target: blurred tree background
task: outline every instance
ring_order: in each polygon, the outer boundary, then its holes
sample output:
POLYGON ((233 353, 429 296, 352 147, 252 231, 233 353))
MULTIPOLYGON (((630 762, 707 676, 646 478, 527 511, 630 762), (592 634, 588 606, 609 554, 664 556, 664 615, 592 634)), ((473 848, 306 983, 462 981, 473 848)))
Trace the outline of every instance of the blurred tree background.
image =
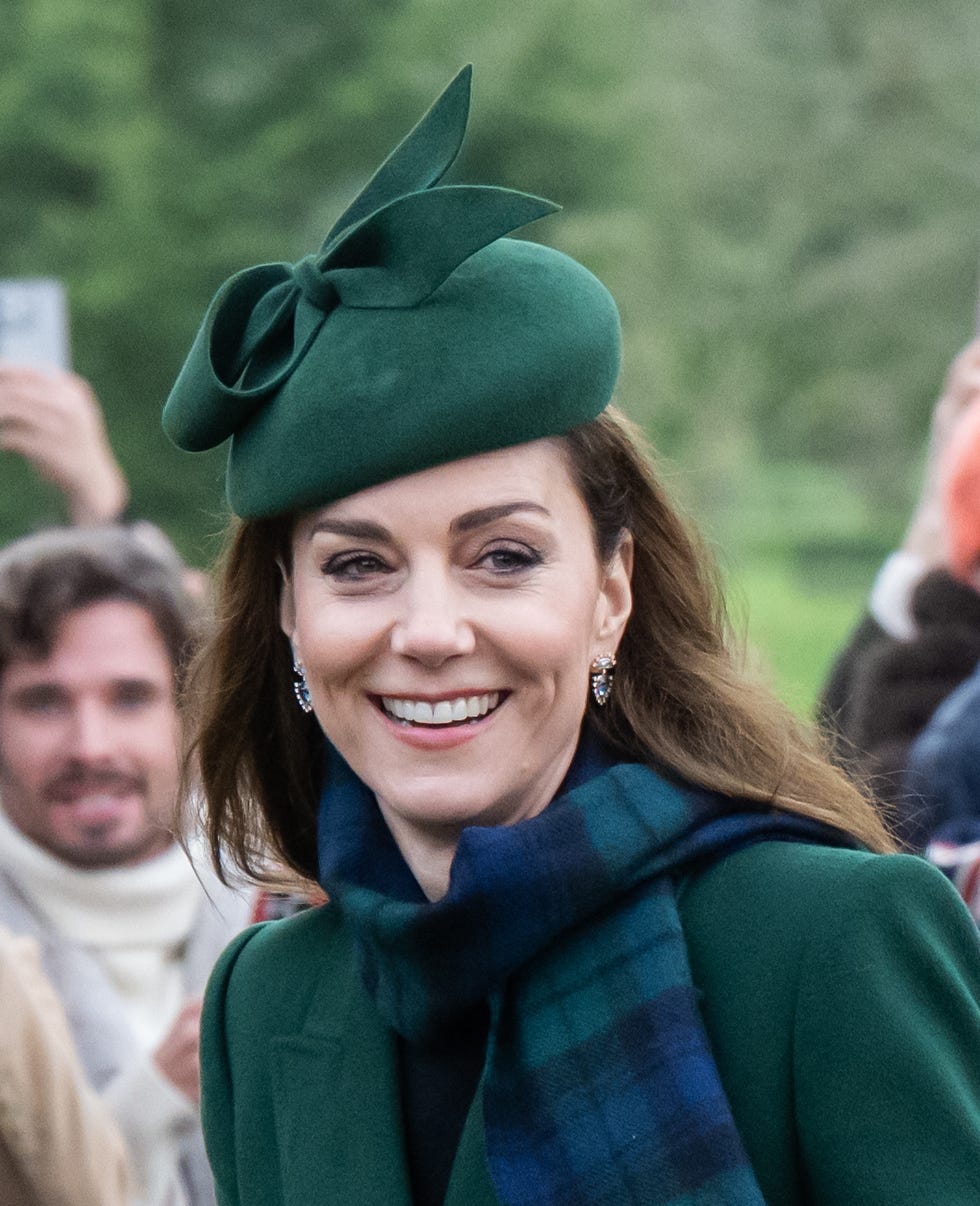
MULTIPOLYGON (((566 210, 530 232, 582 259, 609 284, 623 311, 626 359, 619 400, 649 431, 677 493, 720 550, 740 619, 793 705, 805 710, 835 646, 856 614, 878 561, 899 537, 915 493, 929 412, 950 358, 972 333, 977 290, 980 78, 980 9, 974 0, 709 0, 695 7, 665 0, 544 0, 476 6, 460 0, 211 0, 5 0, 0 57, 0 276, 58 276, 69 286, 74 364, 98 391, 139 513, 160 523, 197 565, 212 557, 224 518, 221 453, 192 458, 172 450, 159 430, 159 409, 213 291, 235 269, 265 260, 296 259, 314 248, 348 199, 464 61, 476 64, 469 144, 453 178, 505 184, 554 197, 566 210)), ((56 501, 9 455, 0 460, 0 540, 57 516, 56 501)))

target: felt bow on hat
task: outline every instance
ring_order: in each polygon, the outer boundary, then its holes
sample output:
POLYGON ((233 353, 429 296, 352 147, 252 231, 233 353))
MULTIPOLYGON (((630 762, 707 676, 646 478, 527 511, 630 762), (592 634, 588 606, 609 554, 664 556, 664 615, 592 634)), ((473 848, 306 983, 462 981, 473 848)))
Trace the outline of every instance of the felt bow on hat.
POLYGON ((217 293, 168 399, 162 424, 176 445, 193 452, 211 448, 231 437, 226 486, 231 507, 243 518, 269 516, 324 504, 377 483, 437 464, 566 431, 598 414, 611 396, 619 365, 619 326, 615 303, 600 282, 580 264, 548 247, 502 236, 559 208, 547 200, 498 187, 439 184, 459 151, 468 116, 471 70, 466 67, 380 168, 331 230, 319 252, 298 262, 254 266, 232 277, 217 293))
POLYGON ((361 309, 414 307, 429 297, 464 260, 499 237, 561 208, 548 200, 505 188, 465 185, 436 187, 459 153, 467 123, 472 69, 469 65, 459 73, 416 126, 395 149, 329 232, 319 252, 294 263, 274 263, 246 269, 229 279, 217 292, 169 400, 163 424, 173 440, 188 451, 200 451, 216 446, 232 435, 299 366, 331 311, 338 305, 361 309))

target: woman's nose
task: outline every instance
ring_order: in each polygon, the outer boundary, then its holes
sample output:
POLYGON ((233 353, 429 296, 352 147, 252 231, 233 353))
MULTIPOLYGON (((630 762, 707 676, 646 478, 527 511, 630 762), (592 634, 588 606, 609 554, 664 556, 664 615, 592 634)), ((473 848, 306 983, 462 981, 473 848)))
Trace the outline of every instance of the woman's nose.
POLYGON ((476 644, 472 624, 464 615, 451 580, 443 572, 416 575, 404 588, 403 609, 392 628, 390 645, 395 653, 434 666, 445 660, 471 652, 476 644))

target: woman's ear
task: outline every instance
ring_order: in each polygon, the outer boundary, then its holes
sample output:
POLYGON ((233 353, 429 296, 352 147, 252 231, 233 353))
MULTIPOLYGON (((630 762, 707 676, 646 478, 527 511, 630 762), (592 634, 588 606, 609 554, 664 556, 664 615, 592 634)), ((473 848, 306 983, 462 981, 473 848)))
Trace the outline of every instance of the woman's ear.
POLYGON ((279 615, 280 627, 292 644, 295 628, 295 601, 292 580, 281 560, 276 561, 282 577, 282 584, 280 596, 279 615))
POLYGON ((634 548, 633 538, 630 532, 624 531, 616 550, 604 568, 597 614, 596 640, 603 646, 601 652, 614 652, 618 646, 632 610, 632 597, 631 582, 634 548))

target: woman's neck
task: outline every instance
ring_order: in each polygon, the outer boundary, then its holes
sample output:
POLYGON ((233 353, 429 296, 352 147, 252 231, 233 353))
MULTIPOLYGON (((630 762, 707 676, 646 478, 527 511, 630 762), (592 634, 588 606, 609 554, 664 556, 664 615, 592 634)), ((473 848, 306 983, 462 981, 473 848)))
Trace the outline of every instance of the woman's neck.
POLYGON ((441 899, 448 891, 451 867, 461 832, 461 825, 435 826, 424 828, 409 823, 389 810, 379 799, 379 809, 405 862, 428 900, 433 901, 441 899))

